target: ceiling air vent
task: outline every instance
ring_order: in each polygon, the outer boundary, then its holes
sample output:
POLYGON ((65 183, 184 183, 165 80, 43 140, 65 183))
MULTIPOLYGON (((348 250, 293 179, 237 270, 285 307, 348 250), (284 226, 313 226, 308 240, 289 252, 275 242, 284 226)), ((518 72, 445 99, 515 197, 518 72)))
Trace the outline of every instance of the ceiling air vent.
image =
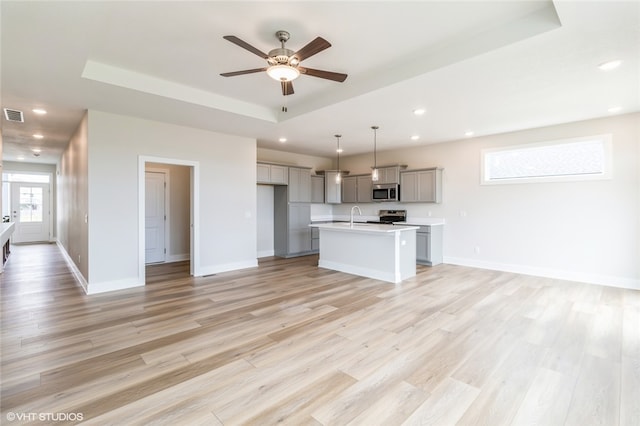
POLYGON ((7 121, 18 122, 23 123, 24 119, 23 112, 18 110, 14 110, 6 108, 4 108, 4 114, 7 121))

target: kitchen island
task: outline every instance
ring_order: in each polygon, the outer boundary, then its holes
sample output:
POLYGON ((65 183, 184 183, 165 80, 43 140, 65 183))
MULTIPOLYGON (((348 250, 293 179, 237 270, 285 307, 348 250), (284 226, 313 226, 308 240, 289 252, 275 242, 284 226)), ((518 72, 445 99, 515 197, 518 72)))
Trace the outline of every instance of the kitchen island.
POLYGON ((385 281, 393 283, 398 283, 416 275, 416 234, 417 226, 358 223, 323 223, 309 225, 319 229, 319 267, 385 281))

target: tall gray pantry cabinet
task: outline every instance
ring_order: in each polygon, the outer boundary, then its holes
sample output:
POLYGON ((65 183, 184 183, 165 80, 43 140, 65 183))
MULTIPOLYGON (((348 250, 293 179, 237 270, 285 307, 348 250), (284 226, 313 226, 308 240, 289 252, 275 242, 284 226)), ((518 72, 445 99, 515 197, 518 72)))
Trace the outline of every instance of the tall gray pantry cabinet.
POLYGON ((290 257, 310 254, 312 250, 311 241, 311 230, 309 226, 311 219, 311 168, 306 168, 288 166, 288 186, 280 185, 274 187, 274 255, 282 257, 290 257))

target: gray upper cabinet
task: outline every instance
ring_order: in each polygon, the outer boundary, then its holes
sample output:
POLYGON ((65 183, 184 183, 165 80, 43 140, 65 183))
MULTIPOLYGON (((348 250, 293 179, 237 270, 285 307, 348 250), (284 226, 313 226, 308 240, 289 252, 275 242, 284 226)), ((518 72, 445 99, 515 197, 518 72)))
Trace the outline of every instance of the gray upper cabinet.
POLYGON ((379 178, 376 184, 390 184, 399 183, 399 176, 400 166, 393 166, 391 167, 384 167, 378 169, 378 174, 379 178))
POLYGON ((311 203, 321 204, 325 202, 325 190, 324 186, 325 184, 325 180, 324 176, 317 175, 313 175, 311 178, 311 203))
POLYGON ((263 163, 257 163, 257 183, 269 184, 286 185, 288 182, 288 167, 279 165, 263 163))
POLYGON ((369 174, 367 175, 357 176, 357 202, 364 203, 373 202, 372 197, 372 186, 371 175, 369 174))
POLYGON ((336 182, 337 171, 325 171, 325 203, 332 204, 338 204, 342 202, 342 192, 341 190, 342 182, 336 182))
POLYGON ((351 176, 343 178, 342 197, 342 201, 345 203, 365 203, 372 202, 372 184, 370 175, 359 175, 355 176, 351 176))
POLYGON ((357 202, 357 178, 354 176, 350 176, 348 177, 344 177, 342 181, 342 202, 347 203, 353 203, 357 202))
POLYGON ((442 190, 442 169, 436 168, 430 168, 430 169, 407 171, 400 173, 400 202, 406 202, 440 203, 442 190))
POLYGON ((289 202, 296 202, 311 203, 311 178, 310 169, 306 168, 293 167, 289 167, 289 202))

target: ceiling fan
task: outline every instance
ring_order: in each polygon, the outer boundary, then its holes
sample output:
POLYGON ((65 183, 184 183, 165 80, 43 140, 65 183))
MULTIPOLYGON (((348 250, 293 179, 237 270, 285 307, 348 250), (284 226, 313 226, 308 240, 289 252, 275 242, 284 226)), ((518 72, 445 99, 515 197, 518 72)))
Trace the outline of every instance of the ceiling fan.
POLYGON ((294 93, 292 81, 302 74, 335 81, 342 82, 347 78, 347 74, 333 72, 309 68, 300 66, 301 61, 314 55, 330 47, 330 43, 321 37, 317 37, 299 50, 296 53, 289 49, 285 48, 285 42, 290 39, 290 34, 286 31, 280 30, 275 33, 275 35, 281 43, 281 47, 272 50, 267 54, 235 36, 229 35, 222 37, 233 43, 266 60, 269 65, 265 67, 232 72, 222 73, 220 75, 225 77, 229 77, 266 71, 269 76, 274 79, 281 82, 282 92, 284 96, 290 95, 294 93))

